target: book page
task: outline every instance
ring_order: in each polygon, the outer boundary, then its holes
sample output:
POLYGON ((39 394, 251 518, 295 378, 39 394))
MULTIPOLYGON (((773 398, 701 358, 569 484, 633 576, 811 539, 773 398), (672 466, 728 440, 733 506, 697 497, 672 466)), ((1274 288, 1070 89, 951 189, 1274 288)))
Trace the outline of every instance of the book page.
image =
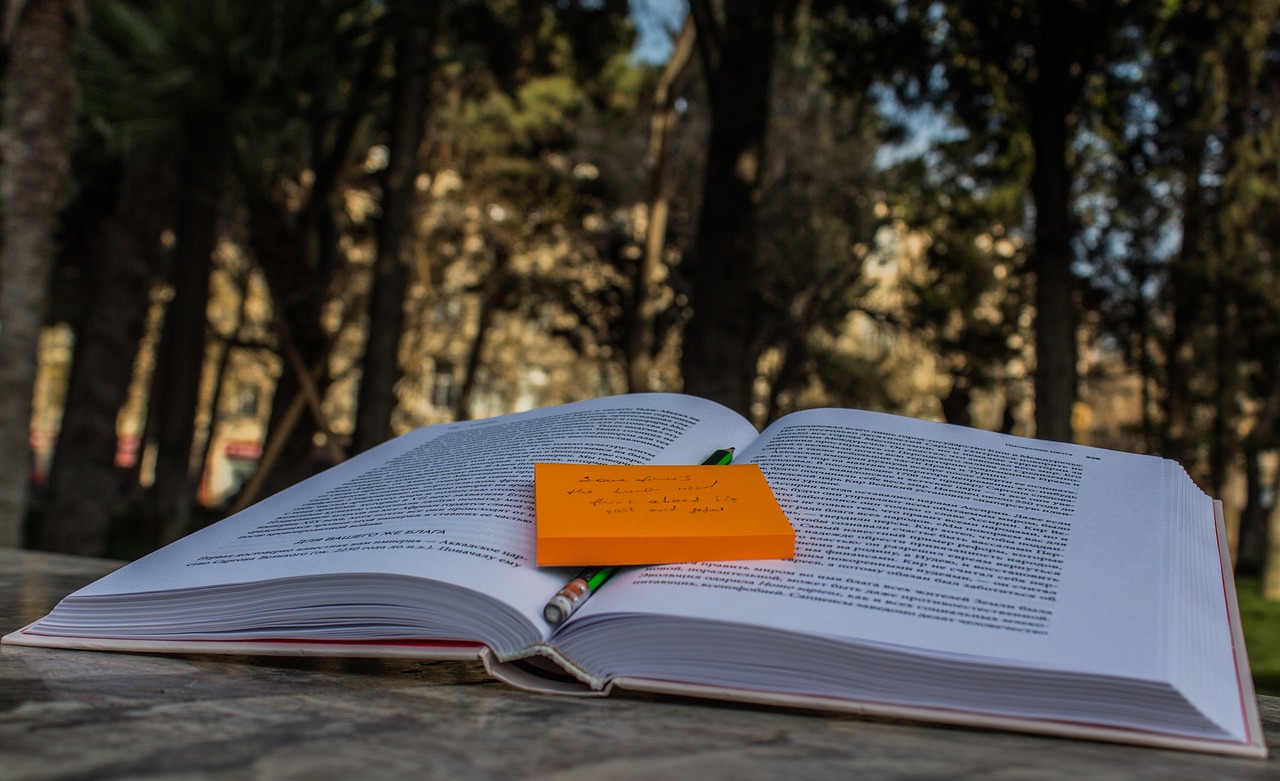
POLYGON ((759 464, 798 535, 793 560, 686 564, 632 570, 620 575, 580 610, 574 621, 611 612, 658 610, 666 614, 745 623, 956 655, 1006 660, 1104 674, 1143 676, 1162 667, 1163 552, 1169 539, 1166 460, 1008 436, 851 409, 798 412, 771 426, 738 460, 759 464))
POLYGON ((719 447, 745 447, 757 433, 747 421, 723 407, 691 397, 666 394, 644 394, 601 399, 491 419, 429 427, 404 435, 121 569, 77 593, 75 597, 184 590, 285 578, 318 578, 329 574, 378 573, 428 578, 495 596, 541 625, 541 608, 574 570, 558 568, 534 569, 533 464, 538 461, 615 464, 696 463, 719 447))

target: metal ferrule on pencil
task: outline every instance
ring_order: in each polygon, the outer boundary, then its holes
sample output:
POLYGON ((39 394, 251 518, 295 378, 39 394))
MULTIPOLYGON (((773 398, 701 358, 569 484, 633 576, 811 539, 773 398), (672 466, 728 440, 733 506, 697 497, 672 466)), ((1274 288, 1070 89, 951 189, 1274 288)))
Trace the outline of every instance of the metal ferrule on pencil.
POLYGON ((551 625, 558 625, 563 622, 590 593, 590 588, 587 580, 581 577, 575 577, 564 586, 552 597, 544 608, 544 617, 551 625))

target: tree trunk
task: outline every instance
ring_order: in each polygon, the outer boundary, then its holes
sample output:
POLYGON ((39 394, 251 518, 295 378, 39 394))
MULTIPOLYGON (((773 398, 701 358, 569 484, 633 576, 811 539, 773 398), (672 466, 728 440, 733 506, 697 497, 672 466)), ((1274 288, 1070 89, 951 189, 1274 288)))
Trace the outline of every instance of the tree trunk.
POLYGON ((150 304, 150 290, 156 272, 161 229, 167 224, 166 207, 172 189, 154 161, 135 158, 126 161, 113 216, 107 218, 99 244, 101 254, 93 259, 92 280, 94 294, 84 321, 77 333, 74 356, 57 447, 50 470, 48 503, 39 538, 40 548, 83 555, 104 555, 114 501, 120 492, 120 473, 115 464, 118 413, 126 400, 150 304))
POLYGON ((277 329, 290 344, 280 344, 279 351, 285 364, 276 387, 267 432, 269 438, 279 436, 278 431, 288 430, 279 443, 279 457, 271 474, 258 477, 252 484, 260 487, 264 498, 332 465, 317 461, 314 443, 316 427, 297 420, 295 410, 305 409, 306 390, 292 365, 301 364, 308 368, 315 393, 322 397, 331 381, 328 364, 331 342, 321 324, 321 311, 328 294, 331 272, 318 270, 319 266, 308 251, 308 246, 323 240, 322 234, 312 235, 292 225, 284 207, 273 203, 260 203, 252 208, 250 219, 250 245, 263 270, 272 294, 274 316, 278 322, 277 329), (293 360, 288 359, 290 350, 297 352, 293 360))
POLYGON ((1036 211, 1034 238, 1036 369, 1034 381, 1036 436, 1042 439, 1068 442, 1072 440, 1072 410, 1077 397, 1077 318, 1074 299, 1075 281, 1072 271, 1070 190, 1072 178, 1067 162, 1069 136, 1068 119, 1078 92, 1071 70, 1070 37, 1063 32, 1074 28, 1070 0, 1050 0, 1042 4, 1036 43, 1036 80, 1029 90, 1029 127, 1036 161, 1030 185, 1036 211))
POLYGON ((197 478, 192 473, 196 413, 198 409, 207 342, 207 314, 212 258, 217 241, 221 173, 212 159, 205 157, 207 146, 196 143, 186 150, 174 221, 175 239, 172 262, 173 297, 168 303, 157 352, 156 373, 149 404, 157 409, 155 433, 156 456, 155 479, 148 493, 148 516, 159 543, 164 544, 179 538, 188 532, 197 489, 197 478))
POLYGON ((0 238, 0 545, 17 546, 22 542, 28 484, 32 467, 29 437, 40 332, 47 305, 49 272, 55 255, 54 235, 66 188, 76 92, 72 47, 82 21, 82 7, 74 0, 26 0, 3 30, 8 58, 3 105, 3 135, 0 141, 0 204, 4 204, 0 238))
POLYGON ((972 426, 972 388, 968 377, 953 371, 951 388, 941 402, 944 418, 947 423, 964 426, 972 426))
MULTIPOLYGON (((1248 118, 1257 104, 1258 87, 1254 60, 1257 56, 1246 47, 1234 47, 1224 54, 1223 70, 1228 94, 1223 125, 1224 175, 1218 217, 1214 224, 1216 253, 1211 288, 1214 323, 1214 411, 1209 438, 1209 492, 1223 500, 1229 518, 1242 509, 1226 490, 1238 467, 1245 372, 1241 345, 1246 336, 1239 321, 1241 296, 1248 296, 1248 280, 1256 259, 1262 252, 1256 230, 1269 216, 1269 208, 1259 207, 1257 191, 1271 174, 1258 172, 1256 160, 1263 156, 1248 118)), ((1247 11, 1235 23, 1247 25, 1255 11, 1247 11)))
POLYGON ((696 33, 691 18, 686 18, 672 53, 655 87, 651 110, 648 158, 649 175, 648 190, 648 217, 643 255, 634 270, 626 343, 629 392, 644 392, 650 390, 650 373, 653 365, 656 337, 656 298, 652 291, 665 248, 670 205, 669 183, 666 163, 667 151, 676 120, 675 101, 675 83, 688 68, 695 46, 696 33))
POLYGON ((1193 408, 1195 404, 1192 379, 1195 371, 1195 335, 1200 328, 1206 277, 1204 270, 1204 238, 1209 222, 1209 216, 1203 203, 1200 180, 1204 157, 1197 151, 1202 145, 1192 145, 1181 177, 1187 191, 1182 203, 1183 227, 1181 246, 1170 262, 1169 275, 1171 326, 1165 350, 1166 364, 1163 388, 1164 429, 1162 454, 1194 470, 1195 462, 1192 431, 1193 408))
POLYGON ((418 172, 418 151, 424 137, 433 24, 412 0, 392 5, 392 16, 404 25, 395 38, 396 74, 394 88, 388 163, 382 177, 382 214, 378 226, 374 279, 369 306, 368 337, 363 358, 352 450, 356 454, 392 437, 392 418, 397 402, 394 388, 404 374, 398 358, 404 319, 405 292, 408 283, 410 259, 405 256, 406 239, 413 237, 415 179, 418 172))
POLYGON ((757 216, 761 195, 770 85, 780 2, 773 0, 757 3, 726 3, 722 30, 697 30, 700 46, 718 40, 714 69, 707 74, 711 107, 711 126, 696 241, 690 271, 690 292, 693 314, 685 329, 681 364, 685 391, 718 401, 742 413, 749 415, 759 348, 759 293, 755 287, 757 276, 757 216))
MULTIPOLYGON (((337 116, 327 111, 310 117, 312 140, 309 168, 315 176, 306 201, 296 210, 279 198, 279 193, 254 187, 247 194, 249 245, 271 292, 278 332, 285 334, 291 346, 281 345, 280 353, 286 364, 275 390, 267 432, 267 442, 278 443, 278 459, 260 461, 259 470, 270 470, 268 474, 255 474, 236 503, 242 504, 248 494, 268 496, 332 465, 332 455, 317 461, 314 444, 316 427, 299 423, 297 416, 312 392, 322 398, 332 378, 327 368, 332 342, 320 319, 343 259, 339 254, 334 209, 340 174, 351 159, 351 150, 369 101, 379 92, 378 74, 384 49, 374 41, 364 49, 364 58, 351 82, 348 101, 337 116), (304 364, 311 388, 305 390, 292 364, 304 364), (291 360, 287 351, 297 351, 291 360)), ((330 439, 328 453, 338 450, 330 439)))
MULTIPOLYGON (((204 488, 203 478, 209 467, 210 457, 214 450, 219 419, 219 410, 228 385, 226 373, 234 352, 241 341, 241 332, 245 323, 251 316, 249 311, 252 306, 251 285, 252 267, 246 266, 241 272, 236 282, 240 299, 235 321, 227 334, 216 334, 220 350, 211 373, 210 382, 212 390, 206 403, 204 414, 210 422, 201 446, 195 457, 192 473, 198 477, 197 484, 198 492, 204 488)), ((203 498, 197 493, 198 500, 203 498)))
POLYGON ((1263 482, 1259 450, 1251 447, 1244 451, 1244 466, 1246 486, 1246 500, 1241 512, 1235 555, 1235 574, 1253 576, 1262 574, 1268 550, 1268 522, 1267 513, 1262 501, 1264 491, 1274 487, 1263 482))
MULTIPOLYGON (((1140 383, 1140 403, 1141 407, 1140 424, 1143 445, 1147 453, 1159 452, 1156 446, 1152 404, 1152 388, 1155 381, 1155 364, 1151 353, 1150 332, 1152 320, 1150 305, 1144 296, 1138 294, 1135 298, 1133 321, 1134 340, 1133 355, 1140 383)), ((1149 277, 1144 268, 1134 281, 1137 290, 1146 290, 1149 277)))
MULTIPOLYGON (((1227 490, 1238 467, 1240 449, 1241 389, 1242 381, 1239 348, 1240 335, 1233 275, 1229 273, 1224 278, 1220 276, 1214 291, 1214 308, 1216 341, 1213 355, 1215 379, 1214 413, 1210 427, 1208 447, 1208 492, 1222 500, 1229 518, 1242 509, 1227 490)), ((1236 259, 1223 256, 1222 261, 1229 263, 1236 259)))
POLYGON ((506 306, 506 300, 510 292, 510 280, 508 273, 510 253, 507 247, 501 240, 491 236, 489 240, 493 247, 494 258, 485 283, 477 319, 475 336, 469 348, 461 385, 454 404, 454 420, 467 420, 471 418, 474 393, 488 340, 489 332, 498 312, 506 306))

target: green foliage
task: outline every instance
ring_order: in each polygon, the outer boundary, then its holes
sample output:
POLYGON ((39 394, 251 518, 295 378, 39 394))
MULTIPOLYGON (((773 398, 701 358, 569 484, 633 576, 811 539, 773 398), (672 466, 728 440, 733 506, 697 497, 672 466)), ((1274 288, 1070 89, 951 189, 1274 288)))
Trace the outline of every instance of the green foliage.
POLYGON ((642 108, 641 99, 645 97, 656 74, 656 69, 640 67, 632 61, 629 53, 620 51, 607 61, 594 81, 595 102, 611 115, 624 118, 632 116, 642 108))
MULTIPOLYGON (((457 186, 430 199, 433 228, 426 245, 450 251, 434 254, 432 274, 438 281, 464 267, 474 280, 464 288, 487 315, 510 314, 538 323, 537 330, 586 358, 610 355, 622 341, 624 279, 618 270, 630 262, 621 255, 632 228, 614 213, 623 205, 612 199, 616 189, 608 179, 616 169, 603 165, 604 148, 617 148, 616 130, 630 126, 642 104, 636 90, 650 80, 649 70, 629 62, 630 28, 623 2, 555 4, 510 1, 455 5, 443 34, 444 48, 469 52, 441 64, 430 120, 428 169, 457 182, 457 186)), ((441 363, 460 366, 468 361, 441 355, 441 363)), ((497 367, 488 376, 503 376, 497 367)), ((640 167, 622 168, 630 175, 640 167)))
POLYGON ((1280 696, 1280 602, 1264 599, 1261 594, 1261 584, 1259 578, 1238 578, 1236 585, 1242 623, 1254 682, 1259 694, 1280 696))
POLYGON ((897 184, 890 202, 906 225, 929 236, 921 272, 907 279, 906 319, 937 353, 940 364, 953 380, 952 397, 944 402, 944 411, 957 422, 968 422, 967 404, 972 393, 1007 390, 1009 362, 1020 356, 1023 349, 1021 314, 1024 299, 1019 295, 1025 266, 1024 189, 1028 159, 1013 146, 990 142, 990 137, 967 135, 937 143, 921 157, 902 161, 891 173, 897 184))
POLYGON ((336 0, 321 3, 286 0, 246 3, 235 0, 174 0, 145 4, 119 0, 97 2, 78 55, 85 121, 114 149, 125 150, 141 147, 177 149, 187 144, 198 144, 208 155, 225 157, 245 173, 290 156, 292 149, 309 147, 315 122, 339 112, 358 84, 360 53, 371 44, 382 4, 358 0, 336 0))
POLYGON ((484 47, 485 57, 464 59, 444 69, 445 82, 462 100, 454 106, 442 106, 431 119, 437 136, 450 139, 460 154, 455 163, 462 169, 469 190, 486 200, 495 200, 522 212, 535 210, 563 216, 582 206, 576 194, 583 181, 575 177, 569 155, 576 145, 577 126, 586 111, 596 104, 621 113, 638 109, 634 95, 625 99, 618 95, 644 82, 642 73, 625 59, 631 31, 616 3, 567 3, 555 10, 538 3, 465 3, 452 14, 458 44, 471 40, 484 47))
POLYGON ((873 410, 890 410, 899 408, 902 400, 894 397, 889 389, 890 380, 882 356, 870 357, 850 354, 846 351, 821 344, 811 344, 807 350, 813 376, 831 396, 833 404, 873 410))
POLYGON ((865 296, 873 285, 864 276, 862 267, 883 218, 876 213, 885 181, 873 163, 882 126, 878 115, 869 109, 864 85, 858 90, 830 89, 852 44, 845 23, 854 24, 848 15, 825 15, 817 8, 796 18, 794 37, 778 56, 775 71, 764 184, 758 219, 762 236, 755 273, 757 294, 763 308, 759 318, 761 343, 779 356, 779 365, 773 372, 765 418, 774 418, 794 408, 816 382, 834 402, 888 408, 884 373, 866 355, 850 356, 833 346, 854 311, 865 308, 865 296))
POLYGON ((567 131, 572 120, 582 108, 585 97, 577 83, 567 75, 556 74, 533 79, 518 88, 516 102, 519 108, 512 118, 512 129, 517 149, 526 152, 534 152, 563 145, 567 142, 567 131))

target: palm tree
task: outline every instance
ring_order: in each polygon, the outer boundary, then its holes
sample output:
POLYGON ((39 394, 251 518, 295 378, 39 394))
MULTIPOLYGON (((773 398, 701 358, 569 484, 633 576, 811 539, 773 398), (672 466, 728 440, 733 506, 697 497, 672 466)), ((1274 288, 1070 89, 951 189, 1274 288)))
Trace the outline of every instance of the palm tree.
POLYGON ((9 46, 3 110, 5 131, 0 146, 0 202, 4 203, 0 257, 0 545, 18 545, 21 541, 31 463, 29 432, 39 336, 44 317, 57 220, 65 192, 76 90, 71 51, 82 20, 76 0, 27 0, 12 18, 6 17, 12 27, 2 31, 9 46))
MULTIPOLYGON (((234 198, 247 205, 255 235, 287 236, 285 249, 258 253, 277 290, 315 298, 309 333, 318 330, 318 311, 328 285, 303 256, 318 243, 314 233, 297 227, 326 223, 336 167, 316 165, 315 148, 341 148, 335 159, 343 160, 370 94, 352 83, 375 72, 380 58, 367 33, 379 4, 366 0, 238 2, 231 0, 168 0, 151 4, 105 0, 95 6, 92 30, 82 47, 87 123, 127 170, 150 166, 154 174, 139 185, 153 189, 168 178, 178 183, 166 200, 174 240, 165 260, 173 290, 158 351, 148 431, 157 451, 155 480, 148 494, 149 533, 160 542, 186 532, 197 488, 192 453, 206 341, 209 274, 222 220, 234 198), (279 187, 283 180, 298 181, 306 169, 318 175, 302 217, 287 208, 279 187), (354 114, 335 110, 332 95, 353 95, 354 114), (297 287, 285 281, 291 274, 317 283, 297 287), (334 53, 360 54, 358 62, 334 53), (327 147, 325 138, 344 138, 327 147)), ((110 393, 68 395, 71 403, 85 408, 68 410, 72 422, 81 417, 97 422, 79 430, 96 440, 92 447, 67 446, 56 457, 76 464, 59 470, 50 501, 68 510, 78 502, 80 511, 51 514, 44 535, 50 545, 101 545, 110 504, 99 495, 88 508, 82 488, 89 475, 105 486, 104 475, 113 475, 114 422, 126 377, 110 393)), ((113 341, 118 363, 128 361, 118 345, 131 342, 124 332, 146 300, 138 295, 96 308, 82 329, 78 361, 113 341)), ((139 200, 137 192, 121 192, 121 206, 139 200)), ((79 371, 83 383, 102 381, 79 371)), ((288 319, 293 311, 282 305, 278 315, 288 319)))

